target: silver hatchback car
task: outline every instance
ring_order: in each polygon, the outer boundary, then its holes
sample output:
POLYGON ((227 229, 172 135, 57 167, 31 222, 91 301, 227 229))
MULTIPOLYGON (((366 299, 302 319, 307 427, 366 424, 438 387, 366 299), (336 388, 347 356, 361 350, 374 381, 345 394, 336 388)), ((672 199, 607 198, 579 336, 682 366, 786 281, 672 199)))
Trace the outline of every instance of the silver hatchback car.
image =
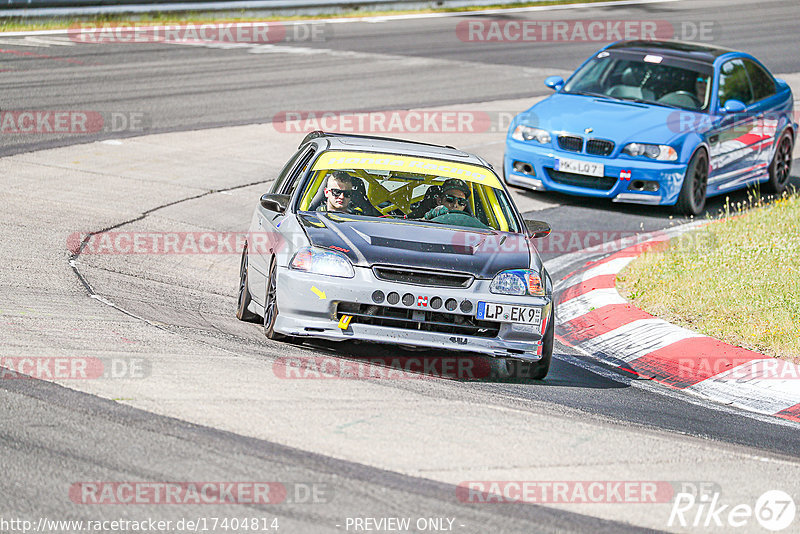
POLYGON ((314 132, 306 137, 254 210, 241 263, 237 316, 243 320, 261 320, 268 339, 309 337, 336 341, 355 340, 484 354, 517 365, 528 378, 543 379, 549 371, 554 335, 554 306, 551 280, 532 241, 551 232, 547 223, 523 220, 503 184, 489 164, 480 157, 448 147, 392 139, 314 132))

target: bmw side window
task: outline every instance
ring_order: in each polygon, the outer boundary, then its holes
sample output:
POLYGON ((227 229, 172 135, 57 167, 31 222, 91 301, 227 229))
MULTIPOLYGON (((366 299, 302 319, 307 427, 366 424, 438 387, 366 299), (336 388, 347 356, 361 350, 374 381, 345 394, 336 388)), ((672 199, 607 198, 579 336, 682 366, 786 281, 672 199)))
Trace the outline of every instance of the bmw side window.
POLYGON ((754 101, 744 62, 740 59, 736 59, 727 62, 722 65, 720 73, 719 94, 719 106, 723 108, 727 101, 733 99, 738 100, 747 105, 751 104, 754 101))
POLYGON ((772 95, 776 92, 774 79, 762 67, 750 60, 744 60, 747 72, 751 83, 755 101, 759 101, 772 95))

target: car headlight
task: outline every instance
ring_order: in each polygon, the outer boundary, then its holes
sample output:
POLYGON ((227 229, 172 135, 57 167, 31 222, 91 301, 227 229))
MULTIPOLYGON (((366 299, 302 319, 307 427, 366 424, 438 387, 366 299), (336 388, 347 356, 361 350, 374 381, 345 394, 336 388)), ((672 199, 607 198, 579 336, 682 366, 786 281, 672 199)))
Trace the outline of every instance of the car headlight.
POLYGON ((544 296, 544 287, 540 275, 536 271, 527 269, 517 269, 499 272, 493 279, 490 285, 490 292, 498 294, 517 295, 544 296))
POLYGON ((661 161, 673 161, 677 160, 677 153, 675 149, 667 145, 662 145, 642 143, 629 143, 624 147, 622 152, 631 156, 638 157, 642 156, 661 161))
POLYGON ((551 141, 551 137, 548 131, 542 129, 519 125, 515 129, 511 137, 516 140, 523 141, 536 141, 542 144, 549 144, 551 141))
POLYGON ((337 277, 354 278, 354 270, 352 264, 346 257, 339 253, 332 251, 315 247, 302 247, 294 256, 288 266, 292 269, 317 274, 337 277))

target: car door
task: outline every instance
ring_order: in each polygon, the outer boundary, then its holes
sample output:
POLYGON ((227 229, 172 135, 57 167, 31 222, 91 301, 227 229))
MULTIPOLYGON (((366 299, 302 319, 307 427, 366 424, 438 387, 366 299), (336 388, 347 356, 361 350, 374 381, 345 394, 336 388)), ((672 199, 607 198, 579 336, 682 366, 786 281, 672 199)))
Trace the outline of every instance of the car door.
POLYGON ((759 143, 758 150, 755 154, 755 165, 757 174, 762 175, 766 172, 772 157, 772 150, 777 139, 778 116, 772 112, 778 105, 780 98, 777 94, 775 80, 765 69, 752 60, 746 58, 743 59, 753 91, 754 101, 751 106, 752 112, 758 116, 758 129, 759 143))
POLYGON ((709 180, 709 193, 715 192, 736 186, 745 181, 755 173, 756 158, 760 141, 758 130, 759 120, 757 114, 753 114, 751 106, 754 99, 746 68, 742 58, 735 58, 727 61, 721 65, 719 71, 715 125, 714 131, 708 137, 712 170, 709 180), (737 100, 745 104, 745 109, 738 113, 726 113, 724 106, 729 100, 737 100))
MULTIPOLYGON (((250 245, 248 251, 248 260, 251 267, 250 273, 252 298, 259 304, 263 306, 266 283, 271 258, 284 239, 291 239, 291 236, 284 236, 281 232, 280 227, 285 218, 291 215, 289 208, 283 214, 266 208, 259 202, 252 221, 248 238, 250 245)), ((293 195, 316 151, 316 146, 312 145, 301 149, 293 156, 280 172, 269 191, 269 193, 293 195)))

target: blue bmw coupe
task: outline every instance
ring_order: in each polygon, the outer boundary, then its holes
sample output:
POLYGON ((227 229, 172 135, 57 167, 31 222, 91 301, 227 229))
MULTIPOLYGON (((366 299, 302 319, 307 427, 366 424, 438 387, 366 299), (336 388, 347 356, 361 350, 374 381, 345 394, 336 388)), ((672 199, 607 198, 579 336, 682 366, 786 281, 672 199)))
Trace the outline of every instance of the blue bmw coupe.
POLYGON ((797 125, 793 119, 793 96, 787 82, 775 78, 757 59, 746 53, 700 44, 669 41, 626 41, 610 44, 588 59, 566 80, 554 75, 544 81, 555 93, 514 118, 507 135, 503 177, 509 185, 540 191, 556 191, 577 195, 606 198, 614 201, 674 206, 677 212, 695 216, 704 210, 706 198, 758 183, 766 193, 781 194, 789 180, 797 125))

